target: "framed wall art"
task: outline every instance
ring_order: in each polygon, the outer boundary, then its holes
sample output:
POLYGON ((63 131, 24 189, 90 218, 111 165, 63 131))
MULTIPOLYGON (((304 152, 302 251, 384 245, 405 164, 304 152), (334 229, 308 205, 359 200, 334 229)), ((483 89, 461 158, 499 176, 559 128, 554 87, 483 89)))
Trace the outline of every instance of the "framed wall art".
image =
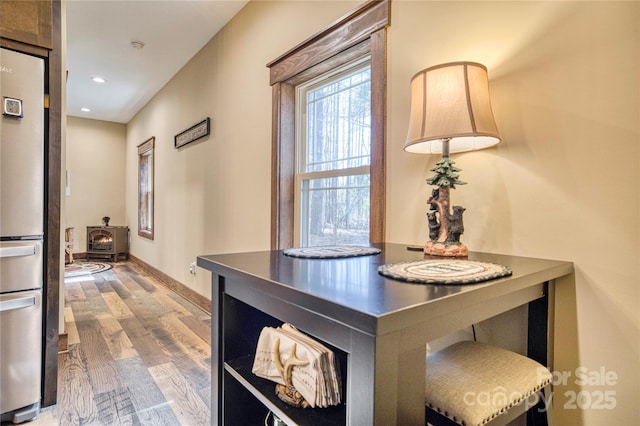
POLYGON ((208 116, 207 118, 187 129, 174 136, 174 148, 177 149, 206 136, 210 134, 210 119, 208 116))

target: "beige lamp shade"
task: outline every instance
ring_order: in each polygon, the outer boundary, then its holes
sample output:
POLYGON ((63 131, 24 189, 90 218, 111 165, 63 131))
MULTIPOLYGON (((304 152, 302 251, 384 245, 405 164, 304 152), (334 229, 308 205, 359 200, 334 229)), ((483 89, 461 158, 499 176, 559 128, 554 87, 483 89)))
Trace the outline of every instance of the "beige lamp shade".
POLYGON ((489 93, 487 68, 481 64, 470 62, 456 62, 434 66, 418 72, 411 80, 411 108, 408 134, 404 149, 409 152, 427 154, 442 153, 442 139, 449 139, 449 152, 459 152, 486 148, 498 143, 500 139, 491 108, 489 93))

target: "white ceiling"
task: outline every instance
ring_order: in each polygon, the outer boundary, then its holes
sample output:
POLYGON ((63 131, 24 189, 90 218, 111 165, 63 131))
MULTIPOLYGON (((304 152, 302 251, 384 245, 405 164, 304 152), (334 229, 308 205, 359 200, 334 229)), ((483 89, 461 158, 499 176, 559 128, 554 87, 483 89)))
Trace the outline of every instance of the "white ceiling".
POLYGON ((128 123, 141 108, 232 18, 248 1, 241 0, 67 0, 66 5, 67 33, 67 115, 123 123, 128 123), (107 80, 105 84, 97 84, 90 79, 96 75, 107 80), (139 50, 130 45, 132 41, 144 42, 144 48, 139 50), (90 112, 81 111, 82 107, 91 108, 90 112))

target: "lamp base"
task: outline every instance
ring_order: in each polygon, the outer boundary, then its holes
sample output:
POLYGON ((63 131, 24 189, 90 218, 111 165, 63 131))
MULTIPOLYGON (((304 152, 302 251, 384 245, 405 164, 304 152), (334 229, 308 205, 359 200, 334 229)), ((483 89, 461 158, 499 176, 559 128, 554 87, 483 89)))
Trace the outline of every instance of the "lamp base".
POLYGON ((467 246, 462 243, 450 244, 447 245, 443 243, 431 241, 430 240, 425 243, 424 249, 424 253, 430 255, 448 257, 468 257, 468 250, 467 246))

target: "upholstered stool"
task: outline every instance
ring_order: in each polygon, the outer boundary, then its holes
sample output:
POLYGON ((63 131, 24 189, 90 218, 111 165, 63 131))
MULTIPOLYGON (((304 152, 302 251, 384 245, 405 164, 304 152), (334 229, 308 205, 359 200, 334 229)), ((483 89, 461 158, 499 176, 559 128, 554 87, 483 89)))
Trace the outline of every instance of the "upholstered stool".
MULTIPOLYGON (((534 395, 542 390, 546 395, 536 396, 544 399, 545 404, 549 402, 549 393, 552 374, 538 362, 517 353, 486 344, 469 341, 461 341, 427 356, 425 391, 425 400, 428 424, 438 425, 438 419, 444 420, 444 424, 452 424, 450 420, 458 424, 468 426, 478 426, 488 424, 505 424, 534 406, 537 399, 534 395)), ((547 411, 547 423, 550 424, 550 405, 547 411)))

